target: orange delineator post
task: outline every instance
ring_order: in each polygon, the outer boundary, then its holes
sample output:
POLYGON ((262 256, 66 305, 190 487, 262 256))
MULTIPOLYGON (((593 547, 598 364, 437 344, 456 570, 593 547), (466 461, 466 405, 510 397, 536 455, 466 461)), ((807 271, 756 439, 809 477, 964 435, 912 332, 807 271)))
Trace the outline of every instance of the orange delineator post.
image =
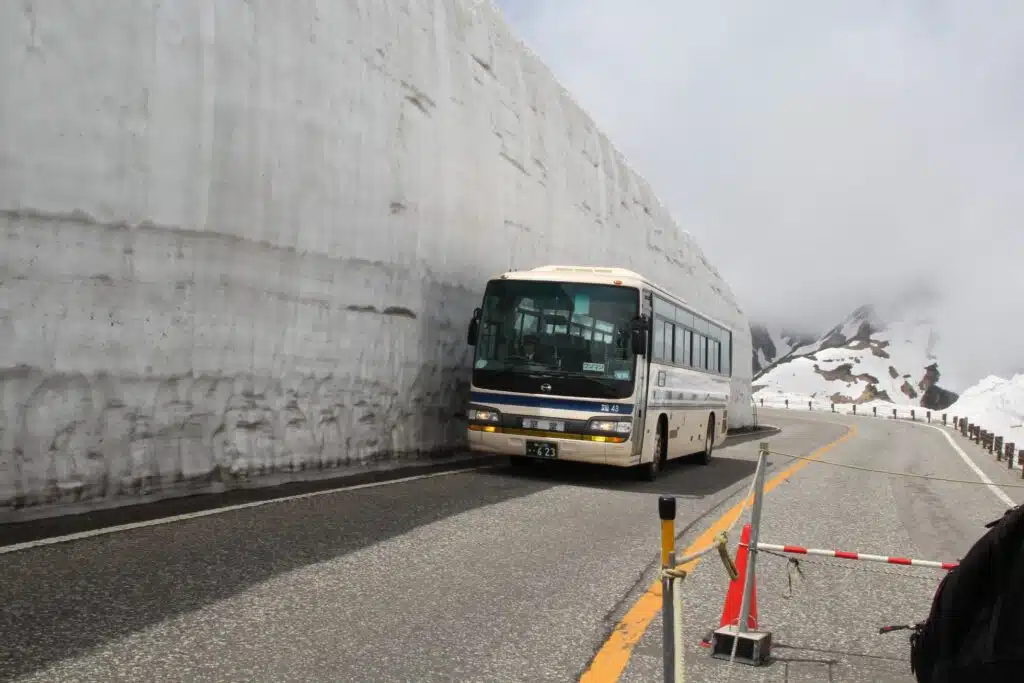
MULTIPOLYGON (((735 563, 738 571, 738 577, 730 581, 721 616, 719 628, 738 625, 743 595, 743 584, 745 580, 751 531, 751 524, 743 525, 735 563)), ((751 593, 750 613, 748 620, 748 629, 757 630, 756 576, 751 593)), ((711 633, 709 632, 702 641, 701 645, 707 647, 711 646, 711 633)))

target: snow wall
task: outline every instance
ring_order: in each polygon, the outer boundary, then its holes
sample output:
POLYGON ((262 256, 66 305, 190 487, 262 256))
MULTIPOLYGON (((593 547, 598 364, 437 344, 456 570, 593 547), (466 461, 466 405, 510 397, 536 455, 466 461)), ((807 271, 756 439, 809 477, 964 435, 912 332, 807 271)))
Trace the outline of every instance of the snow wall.
POLYGON ((25 0, 0 3, 0 483, 0 521, 304 477, 327 476, 457 450, 462 443, 471 349, 465 344, 466 325, 486 280, 501 271, 558 262, 627 267, 649 275, 735 328, 732 426, 751 423, 749 325, 724 280, 543 64, 520 44, 492 4, 458 0, 75 2, 25 0))

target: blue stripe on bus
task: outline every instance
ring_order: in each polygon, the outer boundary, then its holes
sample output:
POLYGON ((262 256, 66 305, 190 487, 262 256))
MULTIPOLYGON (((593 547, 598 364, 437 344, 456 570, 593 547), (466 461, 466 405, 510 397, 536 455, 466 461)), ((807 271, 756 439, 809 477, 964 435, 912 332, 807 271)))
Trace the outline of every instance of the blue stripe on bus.
POLYGON ((527 395, 517 395, 495 394, 485 392, 473 391, 470 399, 475 402, 528 407, 583 411, 590 411, 598 413, 623 414, 632 414, 634 405, 630 404, 562 398, 552 398, 527 395))

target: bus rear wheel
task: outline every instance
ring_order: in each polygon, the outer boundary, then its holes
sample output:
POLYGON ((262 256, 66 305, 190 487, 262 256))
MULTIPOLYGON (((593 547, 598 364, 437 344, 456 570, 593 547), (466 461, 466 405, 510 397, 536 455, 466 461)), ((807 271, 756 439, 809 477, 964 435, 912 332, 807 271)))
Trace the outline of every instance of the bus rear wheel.
POLYGON ((713 417, 709 422, 705 439, 704 450, 699 454, 698 461, 700 465, 708 465, 711 460, 714 445, 715 435, 715 425, 713 417))

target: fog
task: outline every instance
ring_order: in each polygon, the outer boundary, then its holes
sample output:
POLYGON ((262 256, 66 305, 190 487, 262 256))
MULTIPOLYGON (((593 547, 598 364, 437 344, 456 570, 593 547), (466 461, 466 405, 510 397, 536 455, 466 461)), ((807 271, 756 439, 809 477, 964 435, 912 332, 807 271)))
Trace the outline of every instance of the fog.
POLYGON ((890 307, 932 293, 923 309, 936 323, 942 383, 959 390, 990 373, 1009 375, 1024 368, 1024 173, 1024 3, 927 0, 823 2, 815 1, 698 3, 690 0, 499 0, 516 31, 588 111, 701 246, 732 286, 751 319, 816 332, 825 331, 862 303, 890 307))

